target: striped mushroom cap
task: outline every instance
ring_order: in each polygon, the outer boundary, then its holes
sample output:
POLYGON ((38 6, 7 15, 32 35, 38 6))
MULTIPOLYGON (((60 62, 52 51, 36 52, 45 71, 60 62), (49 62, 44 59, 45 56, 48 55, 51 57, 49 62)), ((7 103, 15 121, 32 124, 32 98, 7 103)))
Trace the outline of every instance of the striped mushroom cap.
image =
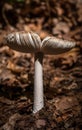
POLYGON ((14 33, 9 34, 5 37, 6 43, 10 48, 11 48, 17 51, 28 53, 34 53, 40 51, 41 46, 41 42, 40 37, 35 33, 31 32, 25 33, 27 32, 16 32, 14 33))
POLYGON ((46 37, 41 43, 41 40, 39 36, 35 33, 31 32, 25 33, 27 32, 16 32, 14 33, 8 34, 6 38, 5 39, 6 41, 8 46, 13 49, 21 52, 30 53, 43 52, 45 54, 60 54, 66 52, 75 47, 76 44, 73 42, 65 40, 60 39, 53 37, 46 37))
POLYGON ((60 39, 53 37, 46 37, 42 42, 42 48, 41 49, 44 54, 55 54, 55 55, 59 54, 64 53, 75 47, 76 43, 75 45, 75 42, 73 42, 65 40, 60 39))

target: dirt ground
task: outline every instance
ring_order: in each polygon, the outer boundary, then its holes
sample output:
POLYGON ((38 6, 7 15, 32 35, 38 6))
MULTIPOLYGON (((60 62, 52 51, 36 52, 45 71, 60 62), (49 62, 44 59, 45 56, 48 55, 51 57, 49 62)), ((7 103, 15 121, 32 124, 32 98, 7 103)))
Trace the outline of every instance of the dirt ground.
POLYGON ((82 130, 82 0, 42 0, 28 0, 21 2, 9 2, 6 0, 0 1, 0 130, 82 130), (45 107, 41 110, 35 114, 32 113, 33 102, 34 66, 34 59, 33 54, 27 54, 21 53, 14 51, 6 46, 5 46, 4 42, 4 38, 7 34, 16 31, 33 31, 39 34, 42 39, 49 35, 52 35, 59 38, 75 41, 77 43, 77 47, 66 53, 61 55, 44 55, 43 67, 44 93, 45 107))

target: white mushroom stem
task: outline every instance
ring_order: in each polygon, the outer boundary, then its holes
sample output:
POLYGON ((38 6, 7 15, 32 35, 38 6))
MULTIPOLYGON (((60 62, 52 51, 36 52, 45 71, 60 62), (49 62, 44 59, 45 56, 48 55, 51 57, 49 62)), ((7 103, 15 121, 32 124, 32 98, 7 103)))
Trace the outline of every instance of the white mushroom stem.
POLYGON ((38 51, 35 55, 35 68, 34 81, 34 100, 33 113, 35 113, 44 107, 43 91, 43 74, 42 65, 43 57, 43 53, 39 52, 38 51))

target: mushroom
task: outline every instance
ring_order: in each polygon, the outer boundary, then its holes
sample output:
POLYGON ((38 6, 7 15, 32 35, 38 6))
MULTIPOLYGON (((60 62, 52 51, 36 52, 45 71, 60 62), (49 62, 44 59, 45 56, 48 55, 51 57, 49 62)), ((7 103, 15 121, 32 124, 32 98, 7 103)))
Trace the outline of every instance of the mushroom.
POLYGON ((43 58, 44 54, 53 55, 60 54, 66 52, 75 47, 76 44, 73 42, 68 41, 60 39, 53 37, 46 37, 41 43, 41 40, 38 34, 37 34, 33 32, 27 32, 29 33, 23 32, 17 32, 9 34, 5 37, 6 42, 6 46, 7 45, 11 48, 17 51, 23 52, 26 53, 34 53, 35 61, 35 65, 34 82, 34 98, 33 113, 36 113, 37 112, 44 107, 43 89, 43 77, 42 66, 43 58))

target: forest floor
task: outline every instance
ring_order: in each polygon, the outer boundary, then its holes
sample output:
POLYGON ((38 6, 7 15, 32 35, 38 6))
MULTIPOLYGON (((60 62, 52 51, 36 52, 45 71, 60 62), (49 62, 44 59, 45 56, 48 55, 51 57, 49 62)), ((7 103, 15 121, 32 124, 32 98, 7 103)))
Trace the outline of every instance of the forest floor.
POLYGON ((64 0, 60 1, 54 0, 42 0, 44 1, 37 0, 33 0, 32 2, 28 1, 21 3, 20 2, 12 3, 1 1, 0 4, 0 130, 82 130, 82 0, 64 0), (60 55, 53 56, 47 55, 44 56, 43 67, 43 72, 44 78, 43 76, 44 86, 44 98, 45 104, 44 108, 35 114, 32 113, 33 102, 34 66, 34 58, 32 54, 25 54, 14 51, 6 46, 5 47, 3 39, 6 34, 16 31, 33 31, 39 34, 42 39, 49 35, 52 35, 59 38, 75 41, 77 43, 77 47, 73 49, 67 53, 60 55))

